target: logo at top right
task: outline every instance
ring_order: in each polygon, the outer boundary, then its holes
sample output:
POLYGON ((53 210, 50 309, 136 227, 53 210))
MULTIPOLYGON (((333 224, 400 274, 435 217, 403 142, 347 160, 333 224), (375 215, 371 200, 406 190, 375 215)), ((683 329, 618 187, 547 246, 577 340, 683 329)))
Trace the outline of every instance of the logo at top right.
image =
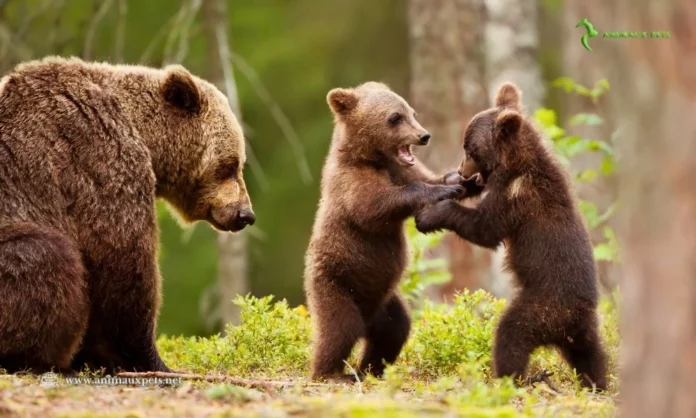
MULTIPOLYGON (((602 38, 624 39, 628 38, 661 39, 669 39, 672 34, 668 31, 607 31, 602 34, 602 38)), ((595 29, 593 24, 586 18, 584 18, 574 27, 578 28, 582 27, 587 32, 581 36, 581 43, 584 48, 589 51, 594 51, 589 44, 590 38, 598 37, 600 33, 595 29)))

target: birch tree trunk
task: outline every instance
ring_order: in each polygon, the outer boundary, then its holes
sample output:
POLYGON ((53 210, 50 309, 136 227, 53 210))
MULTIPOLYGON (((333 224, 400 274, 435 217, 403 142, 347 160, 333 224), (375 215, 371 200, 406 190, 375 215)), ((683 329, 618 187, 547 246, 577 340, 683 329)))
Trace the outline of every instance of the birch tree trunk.
POLYGON ((621 380, 622 414, 626 417, 660 417, 685 418, 696 417, 696 244, 696 133, 696 4, 691 0, 675 0, 660 2, 644 0, 618 0, 618 12, 610 30, 671 31, 671 39, 599 39, 603 47, 612 48, 614 60, 606 61, 606 68, 613 70, 612 107, 619 122, 623 172, 620 181, 622 199, 619 234, 623 258, 621 330, 623 339, 621 380))
MULTIPOLYGON (((209 80, 221 89, 227 96, 230 106, 238 120, 242 121, 235 81, 231 63, 227 29, 227 12, 225 0, 204 0, 202 5, 204 22, 203 29, 207 44, 209 80)), ((237 233, 218 233, 218 275, 217 280, 220 299, 220 314, 223 324, 230 323, 235 324, 239 322, 239 308, 231 302, 236 295, 248 293, 247 268, 247 235, 244 230, 237 233)))
MULTIPOLYGON (((511 81, 518 85, 523 92, 523 103, 530 114, 541 106, 544 94, 544 88, 538 54, 538 2, 523 0, 485 0, 487 15, 485 36, 487 67, 489 106, 491 105, 499 87, 504 82, 511 81)), ((494 295, 507 298, 510 294, 511 275, 503 270, 505 249, 501 246, 492 257, 490 282, 487 287, 494 295)))
MULTIPOLYGON (((485 10, 482 0, 409 0, 410 59, 412 72, 411 93, 411 102, 419 114, 419 120, 432 134, 433 139, 422 155, 424 161, 433 170, 440 171, 458 166, 463 154, 461 150, 464 129, 472 116, 488 105, 487 84, 485 80, 484 35, 485 10)), ((449 257, 453 281, 441 289, 441 298, 450 299, 454 291, 466 288, 478 288, 489 275, 490 256, 487 251, 464 242, 453 234, 449 235, 445 248, 438 249, 449 257)))

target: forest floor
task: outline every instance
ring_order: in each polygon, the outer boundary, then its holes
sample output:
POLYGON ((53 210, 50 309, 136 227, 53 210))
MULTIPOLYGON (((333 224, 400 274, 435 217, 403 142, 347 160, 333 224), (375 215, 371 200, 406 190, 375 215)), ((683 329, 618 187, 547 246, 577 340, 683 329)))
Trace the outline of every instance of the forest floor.
MULTIPOLYGON (((619 341, 614 300, 606 297, 600 308, 602 338, 609 357, 609 390, 602 394, 580 388, 575 375, 553 349, 540 348, 533 355, 528 369, 531 376, 546 370, 553 373, 548 382, 518 387, 510 380, 492 378, 490 366, 493 332, 504 303, 482 292, 459 295, 452 305, 426 304, 413 311, 413 328, 409 341, 396 364, 388 368, 383 379, 368 378, 356 384, 319 384, 307 380, 311 351, 311 324, 304 307, 291 308, 283 301, 273 302, 271 298, 241 298, 236 301, 242 307, 242 325, 227 327, 225 334, 208 337, 159 337, 158 348, 165 362, 175 370, 207 377, 203 380, 190 376, 170 386, 100 385, 71 381, 65 376, 51 381, 47 376, 0 374, 0 417, 248 417, 369 417, 373 416, 396 417, 434 416, 463 417, 566 417, 618 417, 616 367, 619 341)), ((103 377, 102 373, 85 370, 78 377, 92 379, 103 377)), ((348 364, 356 364, 357 349, 348 364)))
POLYGON ((285 387, 275 387, 267 390, 250 388, 228 384, 215 384, 206 382, 186 381, 175 387, 149 387, 69 385, 63 382, 54 388, 42 387, 38 376, 1 376, 0 381, 0 417, 122 417, 245 417, 249 416, 268 417, 422 417, 437 416, 460 417, 574 416, 589 417, 608 417, 619 416, 614 399, 609 395, 584 394, 580 396, 573 390, 562 389, 557 394, 543 383, 527 389, 528 395, 536 398, 533 405, 527 405, 520 399, 513 399, 505 405, 476 406, 458 401, 456 390, 427 388, 431 383, 418 381, 409 383, 396 392, 392 392, 380 384, 310 386, 308 382, 299 379, 285 387))

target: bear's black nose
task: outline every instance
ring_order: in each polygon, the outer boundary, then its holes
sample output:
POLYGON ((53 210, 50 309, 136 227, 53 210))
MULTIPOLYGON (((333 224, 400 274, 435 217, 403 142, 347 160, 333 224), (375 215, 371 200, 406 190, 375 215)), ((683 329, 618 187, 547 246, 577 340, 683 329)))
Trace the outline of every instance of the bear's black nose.
POLYGON ((239 225, 243 227, 243 226, 252 225, 255 223, 255 215, 250 208, 246 207, 240 210, 238 214, 237 221, 239 225))
POLYGON ((420 142, 425 145, 428 144, 431 137, 432 136, 428 133, 423 133, 419 138, 420 142))

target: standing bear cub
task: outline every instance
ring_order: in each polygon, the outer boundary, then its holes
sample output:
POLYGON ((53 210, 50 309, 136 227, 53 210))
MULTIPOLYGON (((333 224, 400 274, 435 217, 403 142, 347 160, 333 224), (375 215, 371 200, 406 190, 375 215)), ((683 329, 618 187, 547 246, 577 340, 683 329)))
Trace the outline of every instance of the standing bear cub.
POLYGON ((157 264, 157 237, 155 197, 163 197, 188 221, 206 220, 221 231, 237 231, 255 222, 242 174, 245 158, 243 134, 223 94, 212 85, 188 73, 183 67, 174 66, 159 70, 142 67, 89 63, 76 59, 50 58, 18 66, 0 81, 0 367, 11 372, 28 369, 36 373, 48 370, 67 371, 89 365, 91 369, 150 371, 168 371, 155 346, 155 329, 160 299, 160 280, 157 264))
POLYGON ((410 329, 410 320, 403 302, 394 291, 407 263, 407 245, 404 233, 404 221, 428 205, 464 195, 457 172, 441 177, 433 176, 412 154, 411 146, 426 145, 431 137, 415 119, 415 112, 405 100, 380 83, 369 82, 352 89, 337 88, 329 92, 327 99, 335 118, 335 128, 329 153, 322 172, 321 199, 306 257, 305 286, 309 307, 315 330, 312 375, 314 379, 351 379, 343 374, 344 364, 358 339, 363 337, 366 341, 359 369, 360 373, 382 374, 386 363, 394 362, 407 339, 410 329))
POLYGON ((486 193, 476 208, 463 207, 453 200, 443 201, 419 213, 416 218, 417 229, 426 233, 445 228, 455 232, 464 239, 492 250, 503 242, 507 249, 507 266, 513 272, 520 290, 503 315, 498 326, 494 346, 494 368, 497 376, 524 377, 531 351, 542 345, 555 345, 581 378, 583 385, 606 389, 606 357, 600 341, 597 315, 598 293, 594 260, 589 237, 576 206, 565 172, 544 147, 541 136, 521 114, 520 91, 512 84, 504 84, 498 92, 494 107, 475 116, 466 129, 464 143, 465 157, 458 172, 465 178, 475 177, 484 182, 486 193))

